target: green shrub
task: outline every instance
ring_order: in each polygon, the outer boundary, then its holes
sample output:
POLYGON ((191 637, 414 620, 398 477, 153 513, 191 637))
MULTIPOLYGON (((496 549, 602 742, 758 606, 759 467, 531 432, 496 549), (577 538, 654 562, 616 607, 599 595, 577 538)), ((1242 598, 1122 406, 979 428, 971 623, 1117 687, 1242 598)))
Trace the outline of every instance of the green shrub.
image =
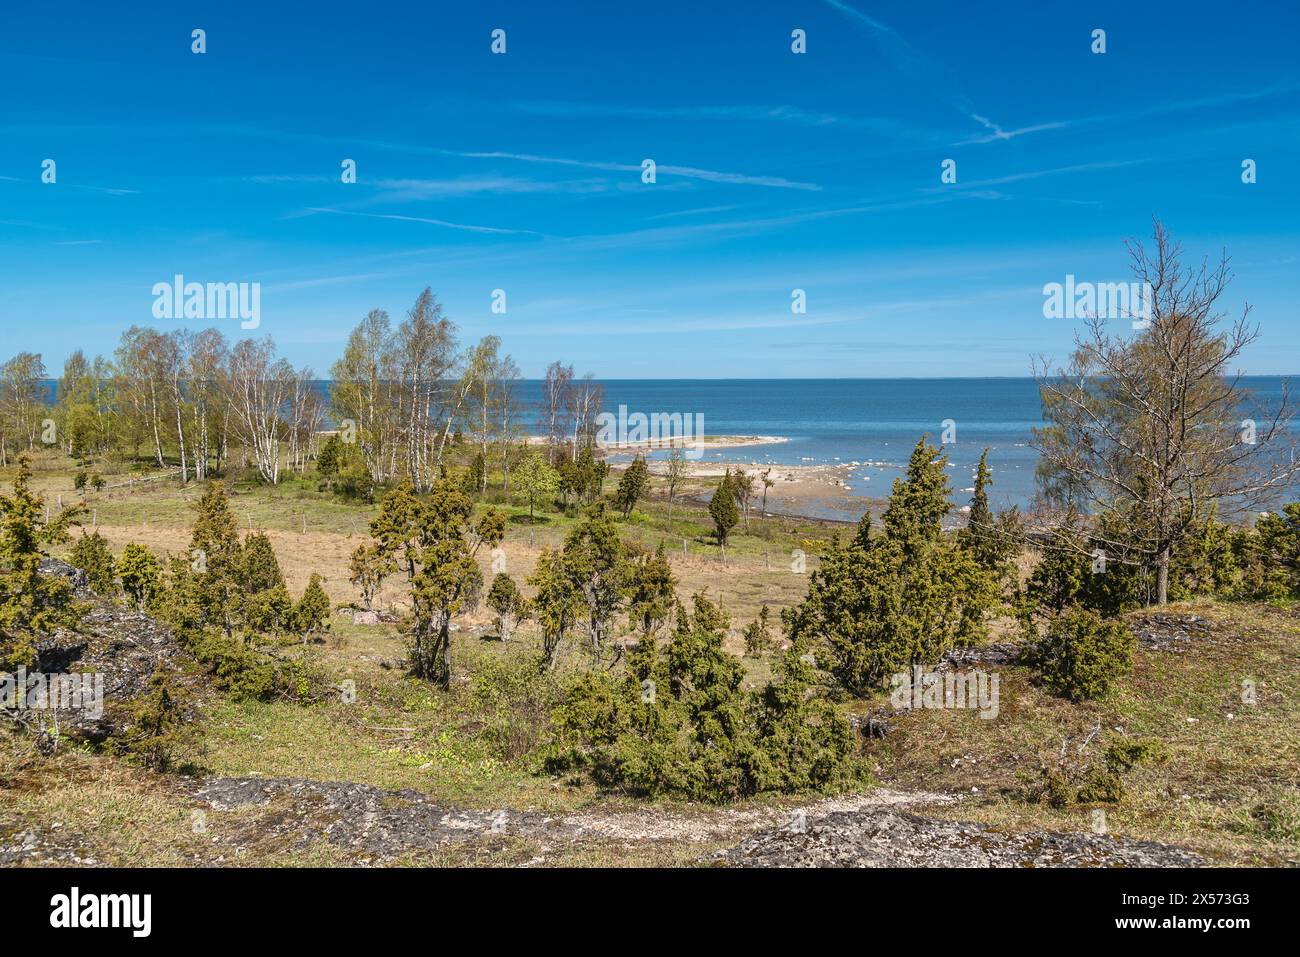
POLYGON ((516 625, 529 616, 528 602, 518 589, 514 581, 508 574, 502 572, 496 574, 489 589, 486 601, 487 605, 497 616, 498 635, 502 641, 508 641, 516 625))
POLYGON ((1076 805, 1119 804, 1127 794, 1123 777, 1137 765, 1165 761, 1166 753, 1161 742, 1155 739, 1121 740, 1110 744, 1099 761, 1074 765, 1065 757, 1040 766, 1038 778, 1027 789, 1027 799, 1035 803, 1042 803, 1057 809, 1067 809, 1076 805))
POLYGON ((192 654, 207 668, 217 686, 235 700, 271 700, 279 698, 302 700, 309 697, 317 681, 304 664, 293 660, 277 658, 237 640, 214 634, 206 634, 187 644, 192 654))
POLYGON ((40 560, 48 555, 47 546, 66 542, 68 529, 82 510, 80 506, 61 509, 58 513, 47 513, 43 496, 30 490, 31 456, 25 452, 18 456, 18 470, 11 495, 0 494, 0 671, 31 665, 36 661, 36 639, 60 627, 76 628, 86 608, 76 602, 72 582, 61 576, 40 574, 40 560))
POLYGON ((125 593, 138 610, 142 610, 154 600, 161 588, 161 567, 159 561, 145 545, 134 543, 127 543, 117 563, 117 569, 125 593))
POLYGON ((193 753, 199 736, 192 719, 194 710, 192 696, 177 682, 172 674, 160 665, 150 677, 145 692, 132 704, 130 720, 122 735, 113 741, 116 750, 140 762, 144 767, 158 771, 168 771, 176 762, 178 755, 193 753))
MULTIPOLYGON (((1116 679, 1131 670, 1136 640, 1130 629, 1120 621, 1103 618, 1091 609, 1075 608, 1048 622, 1041 637, 1031 637, 1023 653, 1023 661, 1034 669, 1042 682, 1055 693, 1075 701, 1099 698, 1108 692, 1116 679)), ((1026 624, 1032 636, 1036 636, 1036 625, 1026 624)))
POLYGON ((1286 505, 1281 512, 1260 517, 1244 551, 1248 553, 1249 565, 1247 572, 1250 578, 1250 596, 1272 601, 1281 601, 1300 598, 1300 502, 1286 505))
POLYGON ((552 711, 562 702, 566 688, 563 680, 543 668, 542 655, 537 651, 522 651, 518 653, 484 655, 471 672, 470 691, 474 719, 485 723, 478 734, 499 758, 509 761, 521 760, 538 752, 549 741, 552 711))
POLYGON ((117 582, 114 561, 106 540, 96 531, 88 535, 84 531, 77 540, 69 556, 69 563, 85 572, 90 589, 100 595, 111 598, 117 594, 117 582))
POLYGON ((312 573, 302 596, 294 607, 292 615, 293 629, 297 634, 305 637, 329 628, 330 601, 323 587, 321 575, 312 573))
POLYGON ((946 460, 922 438, 912 454, 906 477, 896 481, 882 524, 882 534, 873 535, 866 518, 848 545, 834 539, 811 578, 804 602, 782 614, 791 640, 803 637, 827 659, 832 674, 849 692, 862 695, 882 685, 890 675, 918 665, 931 665, 947 650, 977 643, 987 632, 986 620, 1000 601, 995 574, 980 566, 966 547, 944 532, 940 523, 949 510, 946 460))
POLYGON ((646 797, 665 795, 719 803, 766 791, 785 793, 828 789, 861 776, 855 739, 847 722, 813 686, 814 671, 800 642, 794 642, 778 668, 778 679, 756 694, 742 689, 742 664, 721 647, 728 620, 716 607, 697 594, 692 614, 678 609, 673 638, 662 651, 652 639, 643 639, 632 653, 626 672, 618 677, 605 670, 581 675, 554 715, 559 747, 546 766, 552 772, 578 770, 586 773, 600 786, 646 797))
POLYGON ((758 617, 742 630, 747 657, 761 658, 773 648, 774 640, 769 625, 769 618, 770 614, 768 606, 764 604, 761 608, 758 617))

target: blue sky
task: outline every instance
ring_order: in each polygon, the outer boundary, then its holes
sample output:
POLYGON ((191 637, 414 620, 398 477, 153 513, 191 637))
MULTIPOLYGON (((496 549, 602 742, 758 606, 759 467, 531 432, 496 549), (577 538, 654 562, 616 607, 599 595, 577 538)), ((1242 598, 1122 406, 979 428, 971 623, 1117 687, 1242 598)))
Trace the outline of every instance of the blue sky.
POLYGON ((262 283, 262 327, 288 357, 324 375, 351 327, 372 307, 400 318, 423 286, 432 286, 468 341, 494 331, 531 378, 557 357, 604 378, 1028 375, 1030 355, 1065 356, 1074 323, 1042 316, 1044 282, 1126 280, 1125 237, 1146 235, 1158 214, 1196 258, 1228 248, 1237 275, 1228 306, 1250 302, 1264 335, 1245 362, 1252 374, 1300 372, 1300 56, 1300 9, 1293 3, 1014 3, 816 2, 678 3, 222 3, 12 5, 0 41, 0 352, 40 351, 54 374, 72 348, 110 353, 126 326, 153 323, 151 286, 182 272, 188 280, 262 283), (507 54, 490 53, 492 29, 506 29, 507 54), (792 29, 807 30, 807 54, 790 52, 792 29), (807 314, 790 313, 792 289, 807 291, 807 314), (57 160, 57 184, 39 182, 44 158, 57 160), (207 53, 190 53, 193 28, 207 30, 207 53), (343 159, 357 161, 358 183, 339 182, 343 159), (491 314, 492 290, 506 290, 507 315, 491 314), (956 160, 957 184, 940 183, 942 160, 956 160), (1257 161, 1258 183, 1240 182, 1244 158, 1257 161), (1092 29, 1106 30, 1106 54, 1090 52, 1092 29), (654 185, 640 182, 644 158, 659 165, 654 185))

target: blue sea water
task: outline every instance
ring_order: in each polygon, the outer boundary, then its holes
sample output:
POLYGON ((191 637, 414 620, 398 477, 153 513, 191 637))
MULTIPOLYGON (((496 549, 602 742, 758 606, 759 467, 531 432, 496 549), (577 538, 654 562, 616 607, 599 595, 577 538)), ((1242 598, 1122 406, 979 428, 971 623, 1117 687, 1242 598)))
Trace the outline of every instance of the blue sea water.
MULTIPOLYGON (((702 413, 707 435, 763 435, 787 438, 785 443, 706 451, 704 460, 800 465, 846 465, 857 462, 848 479, 853 494, 867 498, 887 497, 894 479, 900 475, 915 444, 923 434, 939 445, 947 420, 953 421, 956 441, 945 445, 954 502, 966 501, 980 453, 987 446, 995 480, 990 495, 997 508, 1026 503, 1032 497, 1036 453, 1029 446, 1032 428, 1041 422, 1037 387, 1032 379, 836 379, 721 380, 605 381, 606 408, 614 412, 621 403, 630 411, 702 413)), ((844 518, 843 510, 813 509, 829 517, 844 518)))

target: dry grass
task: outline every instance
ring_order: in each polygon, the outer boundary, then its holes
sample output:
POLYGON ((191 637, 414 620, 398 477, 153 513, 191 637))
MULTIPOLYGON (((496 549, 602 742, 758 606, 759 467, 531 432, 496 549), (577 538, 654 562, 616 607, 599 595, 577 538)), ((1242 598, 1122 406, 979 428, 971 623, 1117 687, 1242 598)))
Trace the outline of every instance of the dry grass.
POLYGON ((1073 757, 1095 727, 1101 729, 1082 757, 1098 757, 1108 742, 1121 739, 1159 739, 1168 755, 1163 762, 1136 767, 1126 778, 1128 796, 1118 805, 1104 807, 1111 832, 1184 845, 1228 864, 1300 862, 1300 831, 1294 825, 1300 781, 1300 622, 1293 614, 1266 607, 1202 604, 1173 606, 1168 611, 1210 617, 1221 625, 1214 635, 1181 652, 1139 649, 1133 671, 1105 701, 1071 704, 1036 687, 1023 667, 1002 670, 999 717, 988 721, 969 711, 917 711, 899 720, 895 733, 871 747, 881 784, 962 792, 964 801, 942 813, 1006 827, 1078 830, 1091 827, 1091 806, 1060 811, 1026 801, 1026 783, 1036 778, 1040 764, 1054 762, 1065 743, 1073 757), (1242 680, 1257 681, 1258 703, 1252 706, 1242 702, 1242 680))

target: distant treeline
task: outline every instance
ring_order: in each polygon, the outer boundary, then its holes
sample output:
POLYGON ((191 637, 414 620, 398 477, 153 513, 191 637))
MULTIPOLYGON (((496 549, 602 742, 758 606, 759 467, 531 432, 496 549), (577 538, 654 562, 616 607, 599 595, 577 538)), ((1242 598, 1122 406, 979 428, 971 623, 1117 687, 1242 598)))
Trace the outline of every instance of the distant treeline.
POLYGON ((525 410, 519 396, 520 372, 495 335, 465 346, 429 288, 424 289, 401 323, 395 325, 384 310, 373 310, 350 332, 342 355, 330 368, 328 381, 278 355, 270 337, 229 342, 218 329, 162 331, 133 325, 110 358, 73 352, 57 380, 52 380, 39 353, 22 352, 0 366, 0 465, 8 465, 15 450, 57 446, 77 458, 110 455, 149 456, 160 467, 176 464, 184 480, 224 472, 232 462, 255 469, 266 482, 278 483, 283 468, 302 473, 318 452, 322 431, 337 431, 375 485, 405 479, 417 490, 430 489, 452 442, 473 442, 482 458, 484 476, 489 466, 507 471, 531 431, 543 431, 555 456, 562 446, 571 458, 593 442, 604 390, 589 375, 578 379, 571 367, 555 361, 549 368, 536 407, 525 410))

